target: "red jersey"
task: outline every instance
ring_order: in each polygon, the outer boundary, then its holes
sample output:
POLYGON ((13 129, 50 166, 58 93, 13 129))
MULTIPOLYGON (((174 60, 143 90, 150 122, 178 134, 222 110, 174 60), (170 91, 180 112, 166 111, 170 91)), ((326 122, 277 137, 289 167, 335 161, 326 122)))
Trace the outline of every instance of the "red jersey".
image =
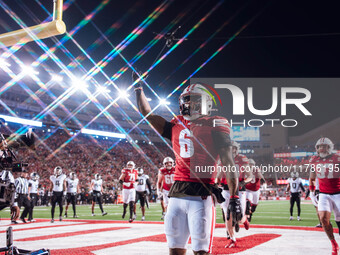
POLYGON ((174 179, 175 181, 198 182, 213 184, 215 177, 209 173, 203 178, 197 176, 196 166, 204 167, 215 166, 215 163, 218 157, 217 147, 213 145, 212 132, 216 131, 230 134, 230 126, 223 117, 215 116, 211 116, 203 117, 193 121, 185 120, 181 114, 171 121, 172 125, 171 139, 176 158, 176 163, 174 179), (217 119, 222 123, 224 119, 226 124, 217 125, 219 124, 214 125, 217 119))
POLYGON ((317 156, 311 156, 308 167, 310 171, 316 172, 317 177, 319 180, 319 189, 321 193, 331 194, 340 193, 340 156, 336 154, 332 154, 324 158, 317 156))
POLYGON ((174 182, 175 167, 173 167, 169 170, 165 168, 158 169, 164 175, 163 188, 165 190, 169 191, 171 187, 174 182))
POLYGON ((261 183, 261 178, 259 176, 259 167, 258 169, 256 166, 255 171, 251 172, 253 173, 253 176, 251 182, 246 184, 245 186, 247 190, 254 191, 258 191, 260 189, 261 183))
POLYGON ((132 169, 132 170, 126 168, 121 171, 123 175, 124 173, 125 175, 125 177, 123 181, 123 189, 133 189, 134 187, 134 183, 136 182, 138 175, 138 173, 136 169, 132 169))
MULTIPOLYGON (((244 179, 245 171, 247 170, 245 166, 247 166, 249 164, 249 160, 248 159, 245 155, 241 154, 237 154, 234 159, 235 166, 237 170, 239 173, 239 181, 243 181, 245 178, 244 179)), ((227 185, 227 182, 225 178, 224 177, 221 181, 222 184, 227 185)))

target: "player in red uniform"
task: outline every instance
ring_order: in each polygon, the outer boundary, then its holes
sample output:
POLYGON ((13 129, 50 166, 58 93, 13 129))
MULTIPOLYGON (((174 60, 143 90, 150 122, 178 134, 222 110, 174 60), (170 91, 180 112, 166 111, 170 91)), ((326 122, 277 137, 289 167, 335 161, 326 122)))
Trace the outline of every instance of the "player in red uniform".
MULTIPOLYGON (((240 200, 240 204, 243 216, 240 222, 244 224, 245 229, 248 230, 250 226, 245 213, 246 211, 246 191, 245 187, 246 183, 249 183, 252 179, 252 174, 250 171, 249 162, 248 158, 244 155, 239 153, 240 144, 235 141, 232 141, 232 153, 236 169, 239 173, 239 185, 238 192, 240 200)), ((236 247, 236 242, 235 231, 238 232, 239 230, 239 223, 233 224, 230 218, 226 223, 227 232, 227 236, 229 240, 228 244, 224 247, 229 248, 236 247)), ((229 188, 227 184, 225 179, 222 179, 221 182, 224 188, 223 193, 222 193, 225 200, 221 205, 223 210, 226 215, 229 204, 230 198, 229 188)))
POLYGON ((251 182, 250 182, 245 185, 246 189, 247 204, 246 208, 246 214, 250 223, 252 216, 255 211, 258 204, 260 194, 260 190, 261 184, 265 183, 265 180, 261 172, 261 168, 260 170, 256 165, 255 161, 253 159, 249 159, 249 165, 252 172, 252 178, 251 182))
MULTIPOLYGON (((230 127, 223 117, 208 117, 212 106, 212 97, 206 92, 206 88, 199 84, 189 85, 180 96, 180 110, 181 114, 169 122, 160 116, 154 115, 146 98, 141 85, 137 84, 135 88, 139 110, 162 136, 171 140, 176 159, 174 182, 169 193, 169 203, 165 221, 165 231, 170 254, 186 254, 186 245, 190 237, 194 254, 209 254, 211 250, 215 218, 215 210, 213 200, 211 196, 213 191, 220 202, 224 201, 214 184, 215 177, 208 174, 203 178, 196 167, 215 166, 216 160, 219 155, 223 166, 234 166, 231 152, 230 127), (214 125, 216 120, 222 120, 220 125, 214 125)), ((236 172, 226 171, 228 183, 231 195, 228 218, 231 213, 235 222, 242 217, 239 200, 236 194, 238 181, 236 172)), ((138 74, 134 73, 135 84, 139 80, 138 74)))
POLYGON ((158 197, 163 197, 164 209, 164 211, 161 219, 164 219, 169 200, 168 195, 171 187, 174 182, 174 174, 175 172, 174 161, 171 157, 168 157, 164 158, 163 163, 164 167, 160 169, 159 170, 157 184, 157 191, 158 197))
POLYGON ((122 169, 120 178, 119 179, 119 183, 123 185, 122 193, 123 197, 123 213, 122 218, 125 218, 126 211, 128 204, 129 206, 130 215, 129 222, 132 222, 134 219, 133 213, 135 200, 136 193, 135 188, 135 182, 137 181, 138 173, 136 169, 135 168, 135 164, 133 161, 129 161, 126 168, 122 169))
POLYGON ((337 227, 340 228, 340 178, 339 174, 340 160, 340 155, 334 154, 333 152, 334 146, 332 142, 329 138, 323 137, 318 140, 315 146, 318 155, 312 156, 309 162, 310 176, 310 188, 311 192, 315 192, 315 179, 318 178, 319 182, 319 190, 320 192, 319 197, 318 210, 322 226, 332 244, 332 255, 336 255, 339 254, 339 247, 334 238, 333 232, 333 228, 330 222, 331 213, 333 210, 337 227))

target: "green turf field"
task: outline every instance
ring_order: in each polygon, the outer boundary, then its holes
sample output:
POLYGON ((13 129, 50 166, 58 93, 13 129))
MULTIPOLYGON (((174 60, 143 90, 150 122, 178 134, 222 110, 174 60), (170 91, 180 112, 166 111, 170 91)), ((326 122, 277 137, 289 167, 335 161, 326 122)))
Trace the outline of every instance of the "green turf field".
MULTIPOLYGON (((296 205, 294 208, 294 220, 289 222, 289 201, 260 201, 251 223, 252 224, 281 225, 306 226, 315 226, 318 222, 315 209, 311 202, 302 202, 301 207, 302 212, 301 217, 302 221, 296 221, 297 211, 296 205)), ((92 217, 91 214, 91 205, 77 205, 77 214, 80 219, 122 220, 122 205, 104 205, 104 210, 109 214, 102 217, 98 205, 96 205, 95 210, 96 216, 92 217)), ((161 213, 161 207, 159 203, 150 204, 150 209, 146 209, 146 221, 160 221, 161 213)), ((50 214, 51 207, 34 207, 34 218, 50 218, 51 212, 50 214)), ((221 210, 219 205, 217 205, 217 223, 223 223, 221 210)), ((9 218, 9 210, 6 209, 0 212, 0 218, 9 218)), ((141 220, 141 212, 137 204, 137 220, 141 220)), ((55 219, 58 219, 59 211, 59 207, 56 207, 55 219)), ((71 205, 68 211, 69 216, 73 215, 72 207, 71 205)), ((127 213, 125 220, 128 221, 129 214, 127 213)))

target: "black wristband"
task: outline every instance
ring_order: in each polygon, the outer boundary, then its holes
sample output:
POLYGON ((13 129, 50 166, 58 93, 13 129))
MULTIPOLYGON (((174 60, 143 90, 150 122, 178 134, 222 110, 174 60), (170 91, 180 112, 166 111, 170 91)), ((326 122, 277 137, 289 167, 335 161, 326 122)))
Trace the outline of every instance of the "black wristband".
POLYGON ((119 180, 119 183, 122 184, 123 184, 123 180, 119 180))

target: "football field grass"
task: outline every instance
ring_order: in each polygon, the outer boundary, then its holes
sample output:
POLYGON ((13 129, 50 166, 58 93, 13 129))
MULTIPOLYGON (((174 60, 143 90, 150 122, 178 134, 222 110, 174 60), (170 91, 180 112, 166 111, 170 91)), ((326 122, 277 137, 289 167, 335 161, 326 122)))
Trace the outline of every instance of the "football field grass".
MULTIPOLYGON (((297 221, 296 217, 297 215, 297 209, 295 204, 294 211, 294 221, 289 221, 289 201, 260 201, 252 220, 251 224, 270 225, 306 226, 315 226, 318 222, 316 212, 314 207, 310 201, 302 202, 301 207, 301 221, 297 221)), ((115 205, 109 204, 104 206, 104 210, 109 214, 105 216, 101 216, 100 210, 98 205, 96 205, 95 210, 96 217, 91 215, 91 205, 77 205, 77 214, 80 219, 111 220, 123 220, 122 215, 123 205, 115 205)), ((146 209, 146 221, 161 221, 161 207, 159 203, 151 203, 149 209, 146 209)), ((42 206, 34 207, 34 218, 51 218, 51 207, 42 206)), ((216 205, 216 211, 217 223, 223 223, 222 213, 219 205, 216 205)), ((9 209, 0 211, 0 218, 9 218, 9 209)), ((141 211, 138 203, 137 208, 137 221, 141 220, 141 211)), ((73 213, 71 205, 68 210, 69 218, 72 219, 73 213)), ((59 208, 57 205, 55 213, 55 219, 58 220, 59 212, 59 208)), ((128 211, 124 221, 127 221, 129 217, 129 211, 128 211)))

